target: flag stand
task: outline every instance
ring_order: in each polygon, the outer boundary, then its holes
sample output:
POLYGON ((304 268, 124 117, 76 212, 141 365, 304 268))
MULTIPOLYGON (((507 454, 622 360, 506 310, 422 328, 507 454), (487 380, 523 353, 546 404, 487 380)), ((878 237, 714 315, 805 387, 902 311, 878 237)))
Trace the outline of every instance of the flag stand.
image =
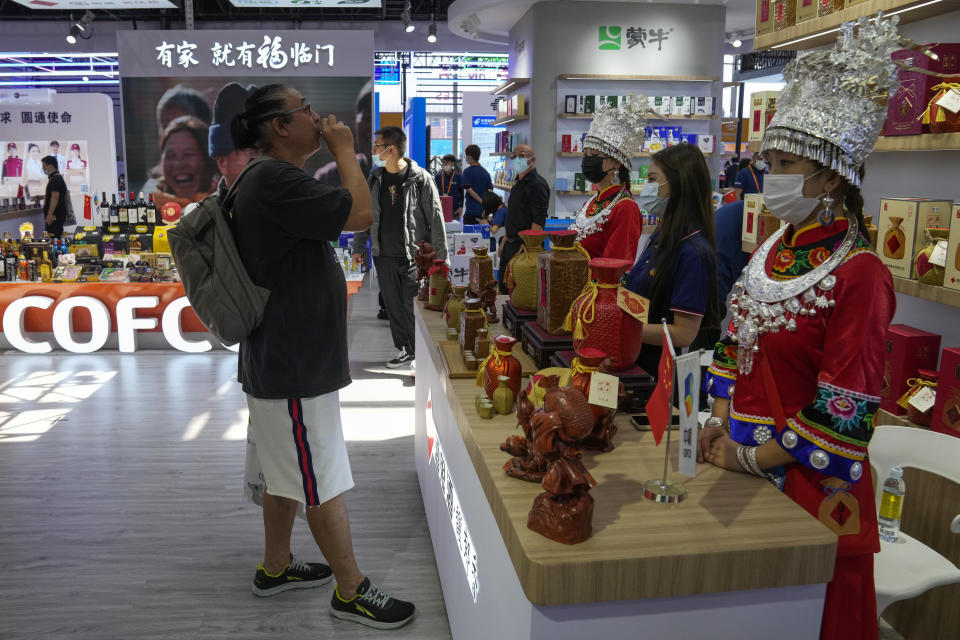
MULTIPOLYGON (((671 415, 668 421, 663 474, 662 479, 652 479, 644 483, 644 497, 661 504, 675 504, 684 500, 687 496, 687 491, 683 486, 677 483, 667 481, 667 472, 669 467, 672 424, 672 415, 675 393, 675 383, 671 388, 671 395, 668 407, 671 415)), ((675 376, 676 369, 672 366, 671 375, 675 376)))

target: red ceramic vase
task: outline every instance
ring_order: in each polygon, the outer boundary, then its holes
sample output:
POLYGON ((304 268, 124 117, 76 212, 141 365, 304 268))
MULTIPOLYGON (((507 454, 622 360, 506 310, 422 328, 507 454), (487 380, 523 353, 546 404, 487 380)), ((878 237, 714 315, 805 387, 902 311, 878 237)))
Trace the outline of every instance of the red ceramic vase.
POLYGON ((630 261, 610 258, 595 258, 590 261, 591 281, 573 303, 571 310, 575 350, 582 353, 587 349, 595 349, 612 358, 611 371, 621 371, 632 367, 641 351, 643 324, 617 306, 618 286, 622 277, 631 266, 630 261))
POLYGON ((498 335, 493 342, 490 355, 485 361, 482 368, 478 373, 478 384, 482 384, 489 398, 493 398, 493 393, 499 384, 498 377, 506 375, 509 379, 508 386, 514 394, 515 401, 519 398, 522 368, 520 362, 512 354, 512 348, 518 342, 516 338, 508 335, 498 335))

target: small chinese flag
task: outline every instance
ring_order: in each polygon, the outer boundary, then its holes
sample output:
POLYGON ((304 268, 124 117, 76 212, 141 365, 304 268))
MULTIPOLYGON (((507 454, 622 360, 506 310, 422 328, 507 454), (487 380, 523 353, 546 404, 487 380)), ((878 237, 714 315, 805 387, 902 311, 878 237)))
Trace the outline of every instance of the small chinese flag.
POLYGON ((658 368, 658 382, 645 407, 656 445, 659 446, 661 440, 672 419, 672 395, 674 380, 674 352, 672 343, 665 323, 661 357, 658 368))
POLYGON ((84 219, 90 221, 92 220, 92 208, 91 197, 88 195, 84 195, 84 199, 83 216, 84 219))

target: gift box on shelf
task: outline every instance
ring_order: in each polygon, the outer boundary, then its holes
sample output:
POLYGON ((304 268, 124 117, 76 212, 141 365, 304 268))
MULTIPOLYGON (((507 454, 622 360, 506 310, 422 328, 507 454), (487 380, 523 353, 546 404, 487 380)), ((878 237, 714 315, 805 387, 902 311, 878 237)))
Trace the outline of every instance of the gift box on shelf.
POLYGON ((765 207, 762 194, 746 194, 744 198, 744 207, 741 237, 742 241, 756 244, 760 244, 780 228, 781 221, 770 213, 765 207))
POLYGON ((905 278, 915 277, 914 254, 923 247, 925 236, 922 229, 931 228, 944 228, 949 224, 951 201, 911 198, 888 198, 881 200, 880 219, 877 250, 882 262, 887 265, 893 275, 905 278))
POLYGON ((818 0, 795 0, 796 3, 795 14, 796 24, 818 17, 818 0))
POLYGON ((478 232, 469 232, 465 233, 455 233, 453 239, 453 245, 450 249, 450 255, 463 256, 471 257, 473 248, 479 246, 484 246, 482 233, 478 232))
POLYGON ((653 96, 649 103, 651 108, 657 115, 671 115, 672 111, 671 96, 653 96))
POLYGON ((817 10, 817 17, 823 17, 844 9, 845 0, 819 0, 817 10))
POLYGON ((779 31, 794 26, 796 22, 795 16, 796 10, 796 5, 795 0, 774 0, 773 6, 774 10, 774 31, 779 31))
POLYGON ((960 438, 960 348, 949 348, 943 350, 940 360, 940 364, 936 396, 931 425, 932 430, 960 438))
POLYGON ((936 370, 941 340, 941 336, 902 324, 893 324, 888 327, 885 342, 885 350, 884 367, 881 388, 881 408, 894 415, 903 415, 906 411, 897 402, 908 389, 907 380, 916 377, 920 369, 936 370))
POLYGON ((694 115, 694 102, 692 96, 675 96, 673 98, 672 115, 694 115))
POLYGON ((944 287, 955 290, 960 290, 960 203, 954 203, 951 208, 952 213, 950 217, 947 256, 945 268, 944 287))
POLYGON ((776 111, 776 100, 779 92, 775 91, 766 91, 764 92, 756 92, 751 95, 751 104, 750 127, 748 134, 748 142, 758 142, 762 141, 765 130, 776 111))
POLYGON ((756 36, 768 35, 773 32, 774 28, 772 5, 772 0, 758 0, 757 5, 755 27, 756 36))
MULTIPOLYGON (((916 135, 929 132, 931 127, 923 122, 929 103, 936 94, 930 90, 945 80, 917 71, 913 71, 900 68, 898 72, 898 80, 895 91, 888 101, 887 116, 883 131, 883 136, 916 135)), ((893 60, 902 62, 912 67, 938 73, 953 74, 960 74, 960 43, 939 43, 928 47, 940 58, 936 60, 922 53, 910 49, 895 51, 891 56, 893 60)))
POLYGON ((694 115, 715 115, 715 97, 695 97, 696 104, 694 110, 694 115))
POLYGON ((696 137, 696 143, 701 152, 705 154, 712 153, 715 151, 716 141, 716 136, 709 134, 698 134, 696 137))

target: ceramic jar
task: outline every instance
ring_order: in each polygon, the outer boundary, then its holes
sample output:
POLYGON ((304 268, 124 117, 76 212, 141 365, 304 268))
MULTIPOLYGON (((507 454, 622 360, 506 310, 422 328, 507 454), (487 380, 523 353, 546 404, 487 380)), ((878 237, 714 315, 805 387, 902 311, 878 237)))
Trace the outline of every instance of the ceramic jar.
POLYGON ((488 246, 476 246, 472 248, 474 256, 470 258, 469 263, 470 278, 469 283, 469 291, 478 295, 482 294, 487 286, 491 281, 495 280, 492 259, 488 254, 488 246))
POLYGON ((530 311, 536 311, 538 300, 539 268, 538 260, 539 256, 544 250, 543 244, 547 236, 546 231, 526 230, 518 233, 524 245, 517 254, 510 260, 505 280, 510 293, 510 299, 514 307, 521 310, 530 311))
POLYGON ((454 330, 459 334, 460 320, 460 316, 464 306, 464 296, 467 289, 467 285, 452 285, 452 294, 447 302, 444 313, 447 327, 454 330))
POLYGON ((488 331, 485 327, 477 330, 473 351, 476 358, 480 360, 484 359, 490 354, 490 341, 488 335, 488 331))
POLYGON ((509 386, 510 380, 509 376, 502 375, 497 377, 498 385, 494 392, 492 399, 493 406, 498 414, 503 415, 509 415, 513 410, 515 394, 509 386))
POLYGON ((548 333, 554 335, 567 335, 571 332, 563 329, 563 324, 571 305, 581 292, 588 279, 589 273, 589 260, 576 243, 577 232, 568 230, 549 233, 552 249, 541 253, 538 257, 539 276, 538 291, 537 323, 548 333))
POLYGON ((429 295, 428 306, 435 310, 442 310, 445 302, 449 286, 448 274, 449 272, 444 260, 438 258, 433 261, 433 265, 429 271, 429 295))
POLYGON ((607 258, 595 258, 589 262, 592 277, 571 307, 571 325, 575 350, 596 349, 612 358, 611 371, 621 371, 632 367, 641 351, 643 324, 631 315, 622 310, 618 304, 619 285, 621 278, 632 265, 626 260, 607 258))
POLYGON ((517 339, 508 335, 498 335, 493 341, 491 353, 484 361, 478 370, 477 379, 477 384, 482 385, 490 399, 499 385, 499 376, 505 376, 509 379, 507 384, 515 399, 519 394, 522 372, 521 364, 512 354, 513 346, 517 343, 517 339))
POLYGON ((466 352, 472 352, 475 345, 475 341, 478 330, 487 326, 485 315, 482 310, 482 300, 478 298, 467 298, 464 302, 464 308, 460 316, 460 328, 459 337, 461 356, 466 352))

